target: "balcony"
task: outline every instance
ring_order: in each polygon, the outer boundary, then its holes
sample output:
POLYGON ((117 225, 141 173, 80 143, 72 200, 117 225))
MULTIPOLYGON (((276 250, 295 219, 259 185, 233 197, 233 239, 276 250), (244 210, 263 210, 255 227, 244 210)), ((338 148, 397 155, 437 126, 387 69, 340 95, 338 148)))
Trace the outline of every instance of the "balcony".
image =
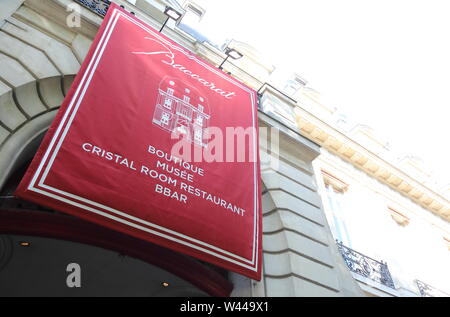
POLYGON ((344 246, 342 242, 337 241, 338 249, 343 257, 346 264, 350 271, 372 280, 390 288, 395 290, 395 286, 386 262, 380 261, 375 260, 356 251, 345 246, 344 246))
POLYGON ((99 15, 104 17, 106 14, 109 7, 111 3, 109 0, 73 0, 76 2, 89 9, 95 13, 99 15))
POLYGON ((421 296, 424 297, 449 297, 450 295, 442 291, 419 280, 415 280, 415 282, 419 290, 421 296))

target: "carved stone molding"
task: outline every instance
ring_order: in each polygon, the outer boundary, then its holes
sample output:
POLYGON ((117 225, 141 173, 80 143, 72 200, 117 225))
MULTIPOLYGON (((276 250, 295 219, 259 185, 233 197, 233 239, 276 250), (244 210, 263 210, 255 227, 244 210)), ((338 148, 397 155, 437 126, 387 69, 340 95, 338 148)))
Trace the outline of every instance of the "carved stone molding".
POLYGON ((426 209, 448 221, 450 220, 450 203, 447 199, 405 173, 389 162, 365 148, 347 136, 333 128, 332 126, 316 117, 302 108, 295 106, 296 122, 301 134, 341 158, 397 191, 406 196, 426 209))
POLYGON ((392 218, 395 222, 401 226, 406 226, 409 224, 410 220, 409 218, 400 212, 391 207, 388 207, 388 209, 390 213, 392 218))
POLYGON ((448 236, 444 236, 443 238, 446 244, 449 251, 450 251, 450 235, 448 236))
POLYGON ((336 176, 327 171, 322 169, 321 171, 324 181, 325 185, 328 185, 332 187, 336 192, 343 192, 347 191, 349 185, 345 182, 336 176))

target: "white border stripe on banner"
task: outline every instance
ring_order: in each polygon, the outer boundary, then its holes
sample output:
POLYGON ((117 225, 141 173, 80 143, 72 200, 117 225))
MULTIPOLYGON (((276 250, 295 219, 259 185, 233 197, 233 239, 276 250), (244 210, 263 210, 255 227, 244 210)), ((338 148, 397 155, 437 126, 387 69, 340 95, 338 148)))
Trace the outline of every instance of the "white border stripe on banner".
MULTIPOLYGON (((61 123, 58 127, 55 133, 55 137, 59 134, 68 115, 79 93, 82 86, 85 81, 90 70, 96 57, 103 42, 107 33, 106 30, 108 30, 111 25, 113 18, 111 18, 106 27, 105 31, 100 40, 98 45, 88 66, 78 87, 61 121, 61 123)), ((37 170, 41 170, 57 138, 53 137, 47 150, 37 170)), ((28 189, 34 185, 39 174, 40 173, 35 173, 29 186, 28 189)), ((112 16, 112 17, 117 13, 116 9, 112 16)))

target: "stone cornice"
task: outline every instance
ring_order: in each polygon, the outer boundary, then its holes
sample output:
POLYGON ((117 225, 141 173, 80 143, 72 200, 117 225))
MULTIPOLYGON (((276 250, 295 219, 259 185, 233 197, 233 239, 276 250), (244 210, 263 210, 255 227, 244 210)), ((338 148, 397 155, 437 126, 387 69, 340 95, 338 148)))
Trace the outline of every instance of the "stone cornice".
POLYGON ((393 165, 364 147, 326 123, 297 105, 294 108, 297 124, 301 134, 320 145, 332 153, 336 155, 372 176, 378 180, 404 195, 428 210, 446 220, 450 222, 450 202, 445 198, 411 177, 393 165))

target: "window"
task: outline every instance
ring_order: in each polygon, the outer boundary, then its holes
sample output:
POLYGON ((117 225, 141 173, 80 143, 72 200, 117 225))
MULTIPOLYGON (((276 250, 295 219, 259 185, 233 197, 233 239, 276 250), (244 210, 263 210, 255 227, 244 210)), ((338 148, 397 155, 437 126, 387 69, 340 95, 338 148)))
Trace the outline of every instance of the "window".
POLYGON ((330 228, 334 236, 334 238, 344 243, 345 246, 351 247, 351 244, 347 228, 345 224, 345 211, 343 208, 344 195, 348 188, 348 184, 328 171, 321 170, 326 189, 326 203, 324 200, 324 205, 326 205, 325 211, 328 222, 330 224, 330 228))
POLYGON ((333 234, 336 239, 344 243, 345 246, 351 247, 349 236, 345 223, 345 219, 344 212, 342 208, 343 192, 336 192, 332 185, 326 185, 327 194, 327 198, 329 207, 326 213, 328 221, 330 225, 333 234))
POLYGON ((197 4, 192 1, 189 0, 184 2, 183 8, 185 9, 185 13, 183 15, 182 19, 182 23, 198 29, 198 26, 200 22, 206 11, 201 7, 197 4))
POLYGON ((163 113, 161 120, 162 124, 164 125, 168 125, 169 123, 170 115, 167 113, 163 113))
POLYGON ((195 129, 195 136, 194 136, 196 141, 199 143, 203 142, 202 141, 202 133, 201 129, 197 129, 196 131, 195 129))
POLYGON ((173 101, 172 99, 168 98, 166 98, 164 103, 164 107, 168 109, 171 109, 173 101))
POLYGON ((188 110, 186 107, 185 108, 184 106, 181 110, 181 114, 186 117, 188 117, 188 113, 189 115, 188 110))
POLYGON ((306 81, 298 75, 297 74, 293 74, 290 79, 288 79, 284 87, 284 92, 289 96, 294 96, 300 89, 306 85, 306 81))

